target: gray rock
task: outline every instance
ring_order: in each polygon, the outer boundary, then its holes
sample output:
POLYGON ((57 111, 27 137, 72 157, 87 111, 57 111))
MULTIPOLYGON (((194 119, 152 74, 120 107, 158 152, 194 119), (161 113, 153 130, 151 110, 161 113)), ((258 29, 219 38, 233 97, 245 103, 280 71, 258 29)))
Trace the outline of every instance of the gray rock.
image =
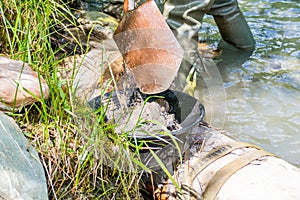
POLYGON ((30 200, 32 199, 37 200, 44 199, 48 199, 48 195, 45 174, 37 153, 26 139, 22 132, 13 119, 7 116, 2 112, 0 112, 0 199, 11 200, 30 200))
MULTIPOLYGON (((102 93, 101 89, 105 89, 109 85, 108 83, 111 78, 109 67, 111 68, 112 72, 115 76, 123 76, 119 79, 126 79, 126 82, 132 82, 131 77, 122 75, 124 72, 122 56, 121 55, 112 39, 104 41, 85 55, 78 55, 67 57, 64 61, 63 65, 59 67, 59 71, 58 75, 61 80, 73 80, 72 82, 74 92, 74 96, 85 102, 90 100, 98 96, 102 93)), ((118 89, 121 89, 125 83, 122 85, 118 85, 118 89)))
POLYGON ((119 23, 118 20, 102 12, 95 11, 79 10, 75 9, 77 10, 73 13, 76 18, 76 26, 68 21, 64 22, 64 26, 60 26, 56 27, 57 32, 51 36, 55 47, 58 52, 56 55, 58 57, 66 55, 74 55, 74 51, 76 54, 80 54, 87 53, 88 49, 93 48, 99 45, 104 40, 111 38, 115 30, 119 23), (67 29, 64 27, 68 27, 67 29))

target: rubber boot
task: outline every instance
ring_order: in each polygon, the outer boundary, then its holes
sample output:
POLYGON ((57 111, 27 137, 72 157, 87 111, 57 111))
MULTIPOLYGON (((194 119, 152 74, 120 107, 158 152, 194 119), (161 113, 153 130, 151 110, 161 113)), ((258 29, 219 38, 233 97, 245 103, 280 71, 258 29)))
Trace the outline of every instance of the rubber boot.
POLYGON ((175 88, 171 88, 183 91, 187 83, 193 85, 193 80, 186 80, 190 78, 192 79, 196 77, 194 75, 195 71, 196 71, 202 75, 206 73, 205 67, 201 58, 198 51, 198 33, 201 27, 204 14, 208 12, 213 2, 212 0, 196 0, 192 1, 188 0, 166 0, 164 6, 163 15, 165 16, 166 20, 170 27, 173 31, 184 51, 184 57, 177 76, 174 82, 175 88))
POLYGON ((245 50, 253 51, 255 47, 255 41, 253 37, 252 33, 239 7, 237 0, 214 0, 214 4, 212 6, 210 10, 207 14, 213 15, 215 21, 218 27, 220 33, 224 41, 237 48, 245 50))

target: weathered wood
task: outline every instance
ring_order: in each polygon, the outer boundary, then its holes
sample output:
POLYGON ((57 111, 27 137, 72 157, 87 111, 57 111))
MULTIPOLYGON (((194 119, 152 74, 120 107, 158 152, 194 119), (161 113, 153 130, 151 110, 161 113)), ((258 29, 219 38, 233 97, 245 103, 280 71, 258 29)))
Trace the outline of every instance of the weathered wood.
POLYGON ((226 136, 226 132, 221 130, 214 129, 203 124, 195 128, 191 139, 191 145, 184 163, 177 168, 174 172, 174 177, 181 189, 176 188, 170 179, 166 181, 163 188, 157 190, 156 198, 161 200, 166 199, 170 200, 177 199, 217 199, 221 200, 226 199, 234 200, 247 199, 300 199, 300 169, 281 159, 253 145, 244 143, 240 143, 226 136))

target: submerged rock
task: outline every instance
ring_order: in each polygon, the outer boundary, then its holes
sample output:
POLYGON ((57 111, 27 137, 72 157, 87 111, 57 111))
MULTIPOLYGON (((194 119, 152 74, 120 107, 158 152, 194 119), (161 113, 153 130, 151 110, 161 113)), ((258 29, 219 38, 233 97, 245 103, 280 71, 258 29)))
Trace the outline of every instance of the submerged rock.
POLYGON ((13 119, 7 116, 2 112, 0 112, 0 182, 0 199, 11 200, 22 199, 27 200, 36 199, 48 199, 46 180, 43 168, 40 162, 39 157, 37 153, 26 139, 20 129, 16 124, 13 119))
POLYGON ((22 61, 14 60, 4 57, 0 57, 0 110, 10 110, 24 106, 35 102, 39 99, 43 98, 47 98, 49 94, 49 90, 48 86, 43 78, 31 69, 28 64, 22 61))
POLYGON ((77 1, 77 5, 74 6, 78 9, 81 9, 89 11, 100 11, 108 14, 117 18, 117 19, 121 19, 123 14, 123 1, 121 0, 80 0, 81 1, 77 1))

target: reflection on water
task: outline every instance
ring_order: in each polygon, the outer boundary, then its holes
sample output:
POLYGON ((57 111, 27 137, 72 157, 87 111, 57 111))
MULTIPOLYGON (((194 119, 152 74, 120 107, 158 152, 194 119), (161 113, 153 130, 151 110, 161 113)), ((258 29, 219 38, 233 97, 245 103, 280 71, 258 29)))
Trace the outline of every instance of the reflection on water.
MULTIPOLYGON (((226 93, 226 120, 223 128, 230 131, 232 137, 239 140, 253 143, 265 149, 282 157, 286 160, 296 165, 300 166, 300 2, 297 0, 287 0, 283 2, 278 0, 243 0, 239 2, 241 7, 254 35, 257 44, 256 49, 249 59, 244 55, 238 52, 233 51, 226 54, 226 59, 218 63, 218 66, 222 76, 226 93)), ((206 17, 200 36, 204 37, 210 41, 216 41, 219 36, 216 26, 209 25, 214 24, 211 17, 206 17)), ((209 107, 209 102, 203 99, 205 106, 209 107)), ((210 115, 209 110, 207 110, 207 119, 210 115)))

